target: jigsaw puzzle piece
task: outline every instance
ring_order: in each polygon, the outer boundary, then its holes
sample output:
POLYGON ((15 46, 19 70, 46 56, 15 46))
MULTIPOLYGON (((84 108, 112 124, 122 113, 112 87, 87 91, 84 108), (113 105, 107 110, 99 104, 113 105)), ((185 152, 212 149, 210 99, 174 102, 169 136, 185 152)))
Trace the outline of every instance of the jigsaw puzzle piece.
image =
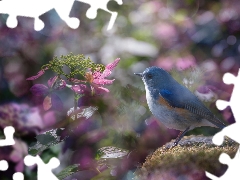
POLYGON ((218 100, 216 103, 217 108, 221 110, 225 109, 228 106, 230 106, 232 110, 236 123, 232 124, 228 126, 218 133, 213 137, 213 143, 217 145, 221 145, 222 144, 224 140, 224 136, 227 136, 240 144, 240 136, 237 135, 236 132, 239 132, 240 126, 240 121, 239 123, 240 117, 239 105, 240 93, 240 68, 237 77, 232 74, 228 73, 226 73, 223 77, 223 79, 224 83, 229 84, 234 84, 234 87, 231 98, 229 102, 221 100, 218 100))
POLYGON ((28 155, 24 158, 24 161, 25 165, 30 166, 37 164, 38 168, 38 180, 46 180, 46 178, 47 176, 47 179, 55 180, 59 180, 58 179, 52 172, 52 169, 56 168, 60 165, 60 161, 56 158, 55 157, 51 158, 47 165, 42 160, 38 155, 36 157, 28 155))
POLYGON ((22 1, 16 0, 4 0, 0 1, 0 13, 6 14, 10 14, 6 22, 7 26, 10 28, 15 28, 18 24, 17 16, 20 16, 34 18, 34 28, 37 32, 43 29, 45 25, 43 21, 38 18, 42 15, 51 9, 55 9, 59 15, 61 19, 65 21, 70 27, 75 29, 79 26, 80 22, 77 18, 70 18, 69 15, 73 5, 74 1, 75 0, 20 0, 22 1))
POLYGON ((224 136, 226 136, 238 143, 240 144, 240 136, 235 133, 238 132, 239 132, 240 126, 240 124, 239 123, 236 123, 229 125, 225 128, 216 134, 214 136, 212 140, 214 144, 218 145, 218 146, 222 144, 224 140, 224 136))
POLYGON ((9 16, 6 23, 9 28, 15 28, 18 24, 17 16, 30 17, 35 19, 34 24, 34 29, 38 31, 44 28, 44 23, 43 21, 39 19, 39 16, 52 9, 54 7, 52 7, 55 0, 48 1, 46 0, 41 0, 43 1, 37 0, 24 0, 20 1, 16 0, 2 0, 4 1, 0 1, 0 13, 9 14, 9 16))
POLYGON ((0 140, 0 146, 7 146, 14 145, 15 143, 13 136, 14 136, 15 129, 11 126, 8 126, 4 128, 4 132, 5 138, 4 140, 0 140))
POLYGON ((5 160, 0 160, 0 171, 6 171, 8 168, 8 162, 5 160))
MULTIPOLYGON (((240 136, 235 132, 239 132, 240 126, 240 122, 239 124, 240 118, 239 104, 240 94, 240 68, 237 77, 232 74, 228 73, 224 74, 223 80, 225 84, 234 84, 234 87, 231 98, 229 102, 221 100, 218 100, 216 103, 218 109, 222 110, 226 108, 227 106, 231 106, 232 111, 234 115, 236 123, 232 124, 228 126, 218 133, 213 137, 213 143, 217 145, 221 145, 222 144, 224 140, 224 136, 227 136, 240 144, 240 136)), ((236 178, 234 179, 239 179, 240 175, 239 167, 240 161, 240 148, 239 148, 234 158, 232 160, 226 153, 222 153, 219 158, 219 161, 223 164, 227 164, 229 168, 228 169, 225 174, 224 173, 221 177, 217 177, 207 172, 206 171, 206 176, 212 179, 213 180, 226 180, 236 178)))
POLYGON ((234 84, 234 87, 230 101, 228 102, 222 100, 218 100, 216 103, 216 106, 221 110, 225 109, 227 106, 231 106, 232 111, 233 111, 236 122, 238 121, 236 120, 240 120, 240 111, 237 109, 239 109, 240 89, 240 68, 237 77, 230 73, 226 73, 223 77, 223 80, 225 84, 234 84))
MULTIPOLYGON (((116 12, 110 11, 107 6, 107 4, 108 4, 110 0, 97 0, 99 1, 93 0, 76 0, 90 5, 91 7, 87 10, 86 15, 89 19, 94 19, 96 18, 98 9, 101 9, 111 14, 111 16, 108 26, 107 30, 113 29, 112 28, 116 20, 118 13, 116 12)), ((114 0, 120 5, 124 4, 123 3, 122 0, 114 0)))
MULTIPOLYGON (((226 73, 223 77, 223 82, 226 84, 234 84, 236 81, 236 77, 233 75, 229 73, 226 73)), ((217 102, 216 100, 216 105, 219 110, 223 110, 228 106, 230 106, 230 102, 229 102, 222 100, 218 100, 217 102)))
POLYGON ((21 172, 17 172, 13 174, 13 180, 24 180, 24 177, 22 173, 21 172))
POLYGON ((206 176, 212 179, 213 180, 227 180, 231 179, 235 180, 239 179, 240 175, 239 167, 240 161, 240 149, 238 149, 236 154, 234 158, 232 160, 229 155, 225 153, 222 153, 219 158, 220 163, 228 165, 228 169, 225 174, 224 174, 219 178, 215 176, 210 173, 206 172, 206 176))
POLYGON ((61 1, 57 0, 59 1, 55 4, 55 9, 58 14, 59 15, 61 19, 65 21, 67 25, 73 29, 74 29, 78 28, 80 24, 80 20, 77 18, 73 17, 69 17, 71 10, 75 0, 59 0, 61 1))

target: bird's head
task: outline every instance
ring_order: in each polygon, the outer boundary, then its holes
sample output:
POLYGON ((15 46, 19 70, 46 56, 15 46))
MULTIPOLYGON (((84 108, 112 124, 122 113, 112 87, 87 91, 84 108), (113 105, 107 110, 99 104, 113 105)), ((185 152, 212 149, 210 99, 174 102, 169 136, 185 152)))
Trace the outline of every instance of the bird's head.
POLYGON ((149 89, 153 88, 154 89, 162 87, 166 87, 165 86, 168 82, 172 80, 171 75, 167 72, 161 68, 153 66, 153 67, 146 68, 143 73, 133 73, 136 75, 140 76, 142 79, 146 87, 150 88, 149 89))

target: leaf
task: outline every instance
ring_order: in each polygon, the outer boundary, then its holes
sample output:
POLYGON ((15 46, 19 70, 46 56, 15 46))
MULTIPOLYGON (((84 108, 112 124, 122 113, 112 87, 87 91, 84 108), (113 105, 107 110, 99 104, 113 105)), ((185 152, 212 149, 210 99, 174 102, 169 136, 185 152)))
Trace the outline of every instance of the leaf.
POLYGON ((69 166, 64 169, 58 174, 56 175, 59 180, 62 180, 71 175, 79 171, 80 171, 79 168, 80 165, 79 164, 75 164, 70 166, 69 166))
POLYGON ((93 106, 88 106, 90 107, 81 107, 79 108, 75 111, 73 111, 73 108, 70 109, 68 113, 68 116, 72 117, 73 116, 76 114, 77 114, 77 118, 81 118, 82 117, 87 119, 91 117, 95 112, 96 110, 97 112, 98 108, 93 106))
POLYGON ((51 96, 52 102, 51 100, 52 106, 53 108, 58 111, 62 111, 63 109, 63 104, 60 98, 54 93, 52 93, 51 96))
POLYGON ((108 147, 104 147, 99 149, 97 153, 99 157, 100 158, 104 159, 113 158, 121 158, 127 155, 128 153, 128 151, 117 147, 109 146, 108 147))
POLYGON ((65 129, 59 128, 61 129, 53 129, 46 132, 42 134, 36 136, 37 142, 30 146, 29 147, 28 151, 30 155, 35 156, 39 154, 46 149, 60 143, 64 141, 69 137, 67 136, 61 137, 62 133, 61 132, 65 129))
POLYGON ((117 147, 109 146, 108 147, 104 147, 99 149, 97 152, 96 158, 98 166, 100 167, 102 166, 106 166, 111 169, 113 168, 113 169, 121 163, 118 161, 122 161, 122 158, 128 154, 128 151, 117 147))
POLYGON ((36 138, 41 144, 46 145, 49 143, 50 143, 55 140, 55 137, 52 136, 48 134, 41 134, 37 136, 36 137, 36 138))
POLYGON ((91 180, 116 180, 116 177, 111 175, 111 169, 107 169, 103 171, 95 176, 96 177, 91 178, 91 180))
POLYGON ((29 152, 30 155, 34 155, 38 153, 39 152, 35 149, 31 149, 29 152))
POLYGON ((31 93, 36 96, 40 96, 45 95, 48 91, 49 90, 48 87, 42 84, 37 84, 33 85, 30 89, 31 93))

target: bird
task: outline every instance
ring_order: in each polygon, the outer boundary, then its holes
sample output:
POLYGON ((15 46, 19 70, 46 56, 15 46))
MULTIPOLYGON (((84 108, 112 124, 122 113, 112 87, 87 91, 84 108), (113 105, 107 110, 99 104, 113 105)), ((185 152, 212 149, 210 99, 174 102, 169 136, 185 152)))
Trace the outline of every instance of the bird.
POLYGON ((136 75, 140 76, 144 82, 146 94, 147 103, 150 110, 155 117, 168 128, 172 129, 181 130, 178 136, 175 140, 173 146, 177 146, 179 142, 187 132, 197 127, 205 126, 209 126, 222 129, 227 126, 220 120, 200 101, 196 95, 195 95, 186 87, 177 82, 168 72, 161 68, 154 66, 147 68, 141 73, 133 73, 136 75))

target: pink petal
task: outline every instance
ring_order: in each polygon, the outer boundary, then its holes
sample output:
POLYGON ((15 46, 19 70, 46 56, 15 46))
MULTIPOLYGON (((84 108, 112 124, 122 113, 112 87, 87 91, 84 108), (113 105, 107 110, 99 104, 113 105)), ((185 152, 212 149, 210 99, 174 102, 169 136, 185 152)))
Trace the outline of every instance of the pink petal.
POLYGON ((73 85, 71 88, 74 92, 80 94, 84 93, 87 89, 87 86, 83 84, 78 84, 80 85, 73 85))
POLYGON ((112 84, 114 80, 100 79, 94 79, 93 82, 94 84, 101 85, 107 85, 112 84))
POLYGON ((46 129, 52 126, 57 122, 56 117, 56 115, 54 111, 49 111, 45 113, 43 117, 43 122, 45 130, 46 129))
POLYGON ((53 85, 54 84, 58 77, 59 76, 55 76, 51 78, 48 80, 48 85, 51 89, 53 85))
POLYGON ((27 78, 26 80, 34 80, 38 78, 44 74, 45 72, 45 70, 49 69, 47 67, 44 69, 40 70, 37 74, 37 75, 27 78))
POLYGON ((97 74, 98 76, 95 75, 95 71, 93 75, 94 79, 103 79, 111 74, 111 71, 108 69, 106 69, 102 72, 104 73, 101 73, 97 72, 100 74, 97 74))
POLYGON ((17 150, 13 150, 11 154, 10 155, 10 159, 14 162, 19 162, 22 158, 23 154, 22 154, 18 151, 17 150))
POLYGON ((206 86, 201 86, 197 88, 197 91, 202 94, 207 94, 211 92, 215 92, 217 89, 217 88, 211 85, 204 85, 206 86))
POLYGON ((47 96, 44 98, 43 105, 44 110, 48 110, 52 107, 51 98, 50 96, 47 96))
POLYGON ((62 111, 63 109, 63 104, 60 98, 54 93, 52 93, 51 96, 51 101, 53 109, 57 110, 58 111, 62 111))
POLYGON ((102 94, 110 92, 107 88, 102 87, 98 87, 96 88, 95 89, 95 93, 99 95, 100 94, 102 94))
POLYGON ((114 62, 107 65, 106 68, 107 69, 111 71, 116 67, 120 60, 120 58, 118 58, 114 60, 114 62))
POLYGON ((42 84, 37 84, 33 85, 30 89, 30 90, 32 93, 33 94, 36 96, 41 96, 47 93, 49 89, 48 88, 48 87, 42 84))
POLYGON ((102 73, 98 71, 95 71, 93 74, 93 78, 96 79, 100 78, 102 75, 102 73))
POLYGON ((87 81, 80 80, 73 78, 67 79, 71 82, 76 83, 85 83, 87 81))
POLYGON ((98 95, 106 93, 110 92, 109 91, 108 89, 101 86, 99 86, 95 84, 91 84, 91 86, 92 92, 93 92, 98 95))
POLYGON ((23 172, 24 170, 24 161, 22 160, 20 161, 19 161, 15 167, 15 171, 18 172, 23 172))

